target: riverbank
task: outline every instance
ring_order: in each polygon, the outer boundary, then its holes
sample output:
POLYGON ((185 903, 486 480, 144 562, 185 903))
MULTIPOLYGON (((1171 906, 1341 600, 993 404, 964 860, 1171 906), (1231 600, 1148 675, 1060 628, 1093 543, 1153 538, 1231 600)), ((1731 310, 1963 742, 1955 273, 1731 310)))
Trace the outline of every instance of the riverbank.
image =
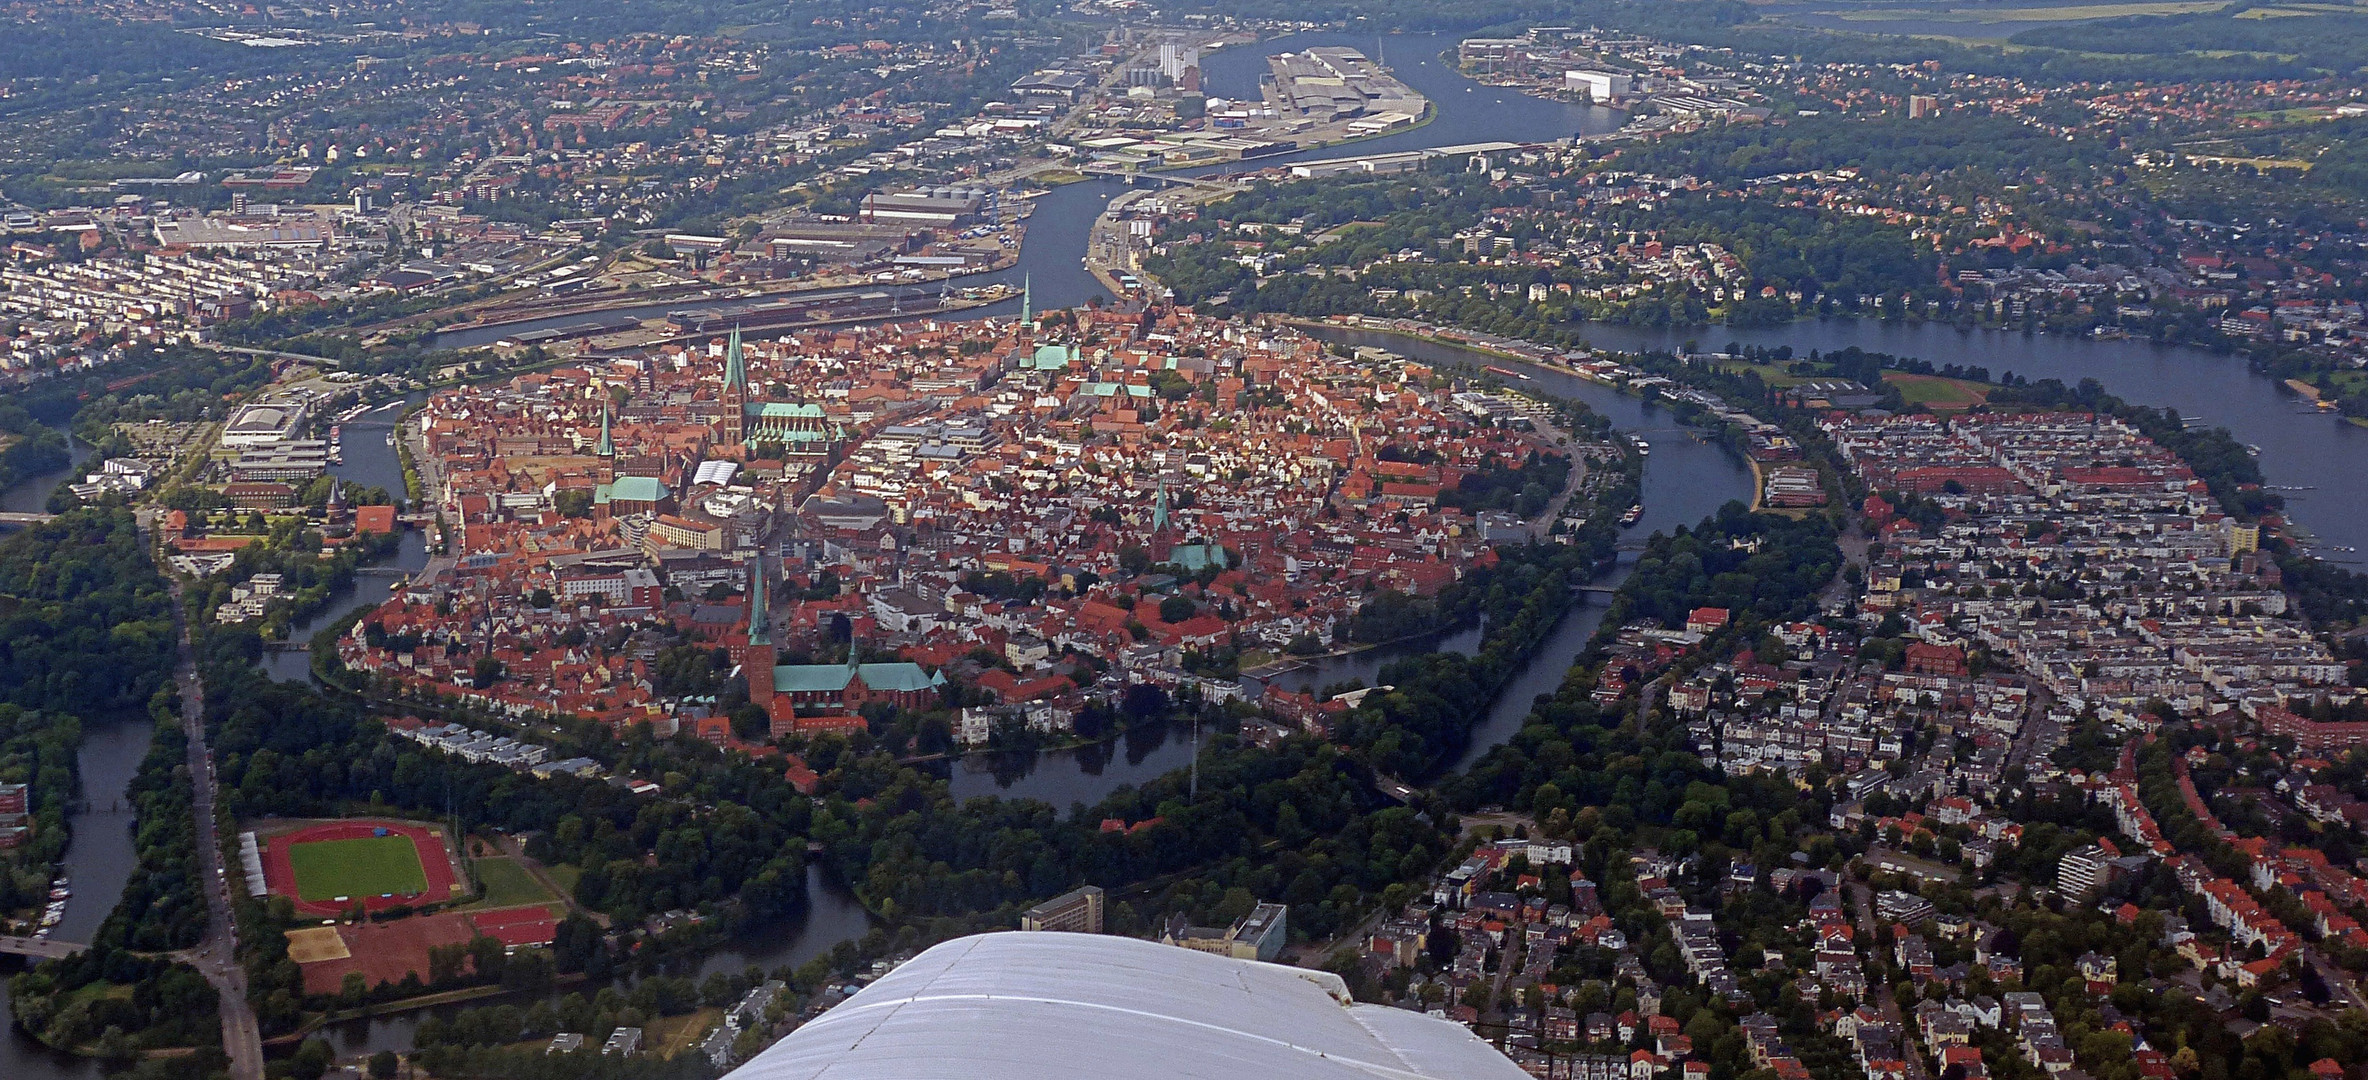
POLYGON ((1287 654, 1272 661, 1241 670, 1238 676, 1263 680, 1333 661, 1347 660, 1379 650, 1401 647, 1440 638, 1468 628, 1459 623, 1410 634, 1379 642, 1366 643, 1309 654, 1287 654))

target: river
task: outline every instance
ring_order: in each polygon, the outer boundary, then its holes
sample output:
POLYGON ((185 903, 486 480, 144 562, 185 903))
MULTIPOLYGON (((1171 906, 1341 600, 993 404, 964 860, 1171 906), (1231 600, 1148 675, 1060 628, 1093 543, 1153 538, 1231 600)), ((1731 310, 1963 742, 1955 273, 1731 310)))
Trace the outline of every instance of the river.
POLYGON ((1830 318, 1750 331, 1719 326, 1663 329, 1600 325, 1588 329, 1589 344, 1619 350, 1675 349, 1692 340, 1701 349, 1723 349, 1729 342, 1766 346, 1791 345, 1797 354, 1855 346, 1929 361, 1987 366, 1996 378, 2008 372, 2031 379, 2056 378, 2070 385, 2091 377, 2132 404, 2174 408, 2206 425, 2226 427, 2240 442, 2260 447, 2259 461, 2266 483, 2284 489, 2289 516, 2321 540, 2320 554, 2339 564, 2358 565, 2363 556, 2333 548, 2368 549, 2368 469, 2368 429, 2315 409, 2277 382, 2250 372, 2244 358, 2191 347, 1990 330, 1961 330, 1945 324, 1830 318))
MULTIPOLYGON (((400 455, 389 439, 406 405, 425 399, 423 394, 417 392, 381 406, 341 426, 343 462, 330 470, 349 485, 381 488, 401 499, 405 490, 400 455)), ((320 611, 292 625, 288 641, 308 643, 312 636, 355 610, 374 608, 390 597, 398 577, 382 572, 358 573, 352 586, 320 611)), ((406 576, 425 567, 427 559, 425 536, 417 529, 405 529, 397 556, 389 563, 380 565, 403 571, 406 576)), ((309 654, 302 652, 267 652, 262 665, 275 678, 285 680, 309 679, 309 654)))
MULTIPOLYGON (((124 796, 146 752, 152 730, 144 720, 136 719, 87 719, 77 762, 83 802, 67 816, 72 840, 63 857, 63 872, 70 878, 75 892, 52 936, 62 941, 88 942, 115 904, 137 861, 133 848, 133 817, 124 796)), ((0 1036, 0 1077, 46 1080, 94 1080, 103 1073, 97 1062, 53 1051, 11 1025, 0 1036)), ((50 494, 61 484, 80 478, 92 448, 68 435, 70 464, 60 469, 30 477, 0 493, 0 511, 45 512, 50 494)), ((23 969, 24 961, 12 958, 0 965, 0 979, 23 969)), ((4 982, 0 982, 0 1008, 5 1008, 7 995, 4 982)))
MULTIPOLYGON (((734 938, 734 943, 704 957, 695 972, 697 978, 719 970, 736 973, 753 963, 768 970, 799 965, 845 941, 860 939, 870 927, 870 918, 851 891, 816 865, 808 865, 806 883, 810 903, 800 918, 734 938)), ((343 425, 343 462, 332 470, 350 484, 382 487, 397 494, 403 491, 400 455, 386 438, 406 405, 421 399, 416 393, 343 425)), ((343 1056, 409 1049, 419 1020, 432 1014, 449 1017, 467 1004, 336 1024, 325 1033, 343 1056)), ((290 640, 303 641, 355 610, 377 607, 391 593, 395 577, 364 573, 347 593, 292 628, 290 640)), ((277 679, 309 679, 308 653, 276 652, 265 654, 265 666, 277 679)), ((407 530, 394 566, 409 572, 419 570, 426 562, 425 539, 417 530, 407 530)), ((17 1075, 5 1069, 5 1057, 0 1057, 0 1078, 17 1075)))
MULTIPOLYGON (((2241 361, 2200 350, 1995 332, 1962 332, 1943 325, 1834 320, 1755 330, 1593 327, 1594 345, 1622 349, 1723 346, 1728 341, 1809 349, 1861 348, 2070 381, 2093 376, 2130 401, 2178 407, 2259 446, 2270 482, 2312 489, 2289 494, 2293 516, 2333 544, 2368 548, 2368 471, 2351 467, 2368 449, 2368 430, 2311 414, 2273 383, 2249 373, 2241 361)), ((1539 390, 1579 399, 1653 443, 1642 491, 1646 513, 1633 538, 1700 520, 1728 500, 1750 498, 1749 468, 1725 447, 1697 441, 1660 408, 1572 376, 1370 330, 1325 334, 1435 362, 1465 358, 1530 371, 1539 390)), ((1479 86, 1440 61, 1453 35, 1392 35, 1377 44, 1402 79, 1433 99, 1438 116, 1424 127, 1340 148, 1306 150, 1258 164, 1499 140, 1532 143, 1611 128, 1618 114, 1479 86)), ((955 796, 1036 797, 1064 809, 1188 765, 1193 745, 1188 730, 1138 731, 1102 747, 1018 757, 971 757, 948 767, 955 796)), ((1004 272, 963 279, 960 285, 1029 281, 1040 310, 1108 296, 1079 263, 1091 224, 1124 184, 1091 180, 1058 188, 1038 199, 1017 264, 1004 272)), ((145 746, 144 726, 131 739, 95 726, 81 758, 86 792, 98 810, 75 816, 77 839, 67 858, 78 887, 68 926, 96 926, 130 866, 129 833, 104 815, 145 746)), ((797 923, 762 932, 706 959, 700 972, 794 965, 863 934, 870 922, 844 886, 809 868, 810 913, 797 923)), ((1603 604, 1591 596, 1563 620, 1478 726, 1459 769, 1516 732, 1537 694, 1550 693, 1602 619, 1603 604)), ((1212 93, 1253 97, 1268 53, 1327 44, 1376 50, 1374 38, 1320 32, 1225 50, 1204 58, 1204 76, 1212 93)), ((347 426, 346 463, 336 471, 354 482, 401 490, 400 462, 381 436, 389 412, 347 426)), ((1285 684, 1302 686, 1375 679, 1382 665, 1418 647, 1473 649, 1478 633, 1469 630, 1426 645, 1379 649, 1320 661, 1285 684)), ((0 1077, 82 1080, 99 1075, 93 1064, 51 1053, 12 1031, 0 1039, 0 1077)), ((341 1024, 330 1035, 344 1054, 407 1046, 419 1014, 341 1024)), ((296 628, 299 641, 351 609, 384 600, 390 578, 361 577, 352 594, 296 628)), ((582 321, 579 314, 494 330, 454 331, 437 339, 446 348, 487 344, 504 334, 582 321)), ((63 472, 0 493, 0 508, 38 511, 63 472)), ((305 655, 288 653, 267 658, 275 676, 304 678, 305 655)), ((413 571, 425 562, 424 546, 411 535, 397 564, 413 571)), ((741 301, 654 304, 627 312, 644 315, 741 301)), ((962 319, 1011 314, 1016 300, 963 313, 962 319)))
MULTIPOLYGON (((1391 152, 1488 141, 1539 142, 1615 130, 1623 115, 1610 109, 1545 100, 1480 84, 1461 75, 1439 55, 1454 48, 1459 35, 1446 34, 1369 36, 1327 32, 1295 34, 1206 54, 1202 61, 1204 84, 1210 94, 1258 100, 1258 78, 1267 72, 1267 55, 1324 46, 1350 46, 1387 59, 1402 80, 1431 99, 1437 114, 1431 124, 1346 145, 1312 148, 1274 157, 1181 170, 1188 176, 1270 167, 1299 160, 1391 152)), ((1058 186, 1036 200, 1016 262, 1005 270, 955 279, 955 286, 1029 285, 1038 311, 1075 306, 1111 296, 1081 264, 1091 226, 1111 199, 1129 188, 1115 180, 1090 180, 1058 186)), ((443 349, 486 346, 508 335, 581 323, 592 316, 577 314, 487 328, 454 330, 436 335, 435 344, 443 349)), ((637 305, 603 313, 648 318, 679 310, 699 310, 748 303, 739 297, 637 305)), ((948 316, 960 320, 1016 315, 1020 301, 1013 299, 948 316)), ((918 296, 936 288, 903 287, 918 296)))
MULTIPOLYGON (((1641 497, 1647 512, 1626 539, 1633 540, 1701 521, 1730 500, 1750 501, 1752 484, 1748 463, 1724 445, 1699 439, 1659 406, 1569 374, 1419 338, 1368 330, 1320 329, 1316 334, 1329 340, 1380 347, 1423 362, 1512 366, 1534 376, 1530 386, 1546 393, 1579 400, 1611 420, 1616 428, 1644 436, 1653 448, 1647 459, 1641 497)), ((1135 732, 1115 745, 1031 754, 977 754, 949 767, 953 794, 958 798, 986 795, 1037 798, 1064 810, 1079 802, 1090 806, 1123 785, 1142 783, 1190 763, 1189 734, 1162 732, 1135 745, 1135 732)), ((1599 625, 1606 608, 1600 597, 1585 594, 1542 644, 1535 658, 1501 693, 1454 767, 1463 768, 1516 733, 1539 695, 1552 693, 1599 625)), ((1270 684, 1304 690, 1355 680, 1372 686, 1385 665, 1406 655, 1443 649, 1468 653, 1479 647, 1480 630, 1471 627, 1432 639, 1379 647, 1320 659, 1270 680, 1270 684)), ((1615 585, 1625 577, 1633 552, 1622 552, 1620 565, 1597 583, 1615 585)))
MULTIPOLYGON (((806 873, 808 905, 801 915, 774 927, 762 928, 736 936, 731 944, 707 954, 686 974, 698 981, 713 973, 739 974, 752 964, 770 973, 781 967, 794 968, 831 951, 839 942, 860 940, 871 929, 871 917, 848 888, 817 864, 809 863, 806 873)), ((418 1023, 431 1015, 449 1019, 461 1009, 505 1002, 523 1006, 536 999, 534 995, 515 995, 332 1024, 321 1034, 346 1058, 390 1050, 411 1050, 418 1023)), ((13 1080, 14 1073, 0 1073, 13 1080)), ((580 988, 589 996, 592 988, 580 988)))

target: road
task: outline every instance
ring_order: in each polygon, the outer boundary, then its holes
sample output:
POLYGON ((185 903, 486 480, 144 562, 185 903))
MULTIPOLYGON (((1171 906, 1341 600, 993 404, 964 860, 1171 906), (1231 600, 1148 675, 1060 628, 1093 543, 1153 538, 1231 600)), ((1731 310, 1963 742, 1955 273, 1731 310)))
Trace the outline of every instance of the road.
POLYGON ((23 936, 0 936, 0 954, 24 956, 42 959, 57 959, 71 956, 86 950, 89 946, 55 939, 23 936))
MULTIPOLYGON (((1915 1045, 1915 1030, 1904 1023, 1904 1017, 1889 986, 1869 985, 1869 995, 1878 1006, 1884 1018, 1899 1034, 1899 1048, 1905 1061, 1908 1080, 1931 1080, 1920 1050, 1915 1045)), ((1846 886, 1861 937, 1866 944, 1878 950, 1882 949, 1882 940, 1874 915, 1872 889, 1864 883, 1853 881, 1846 886)))
POLYGON ((313 355, 257 348, 228 346, 215 344, 200 343, 198 347, 214 351, 276 359, 284 359, 317 365, 334 370, 340 367, 341 360, 313 355))
POLYGON ((496 846, 504 855, 510 858, 534 880, 556 896, 560 897, 572 913, 586 915, 605 930, 610 926, 611 921, 608 915, 583 908, 570 892, 549 876, 543 865, 527 856, 522 845, 515 837, 505 833, 494 833, 496 846))
POLYGON ((237 958, 236 929, 232 919, 228 879, 224 871, 215 815, 217 780, 205 739, 203 686, 196 670, 193 647, 185 615, 179 582, 173 584, 173 609, 179 637, 179 660, 175 676, 181 693, 183 732, 187 735, 201 885, 207 890, 208 926, 200 945, 179 955, 199 970, 218 993, 225 1049, 231 1059, 231 1080, 264 1080, 264 1056, 258 1021, 248 1000, 245 973, 237 958))

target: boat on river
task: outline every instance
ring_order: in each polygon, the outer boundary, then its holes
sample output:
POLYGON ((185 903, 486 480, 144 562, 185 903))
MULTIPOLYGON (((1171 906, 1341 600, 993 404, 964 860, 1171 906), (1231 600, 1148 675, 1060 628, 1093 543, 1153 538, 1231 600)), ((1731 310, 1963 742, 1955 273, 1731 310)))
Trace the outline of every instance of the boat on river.
POLYGON ((1628 510, 1624 512, 1618 520, 1618 524, 1623 528, 1635 526, 1641 519, 1644 509, 1640 504, 1633 504, 1628 510))

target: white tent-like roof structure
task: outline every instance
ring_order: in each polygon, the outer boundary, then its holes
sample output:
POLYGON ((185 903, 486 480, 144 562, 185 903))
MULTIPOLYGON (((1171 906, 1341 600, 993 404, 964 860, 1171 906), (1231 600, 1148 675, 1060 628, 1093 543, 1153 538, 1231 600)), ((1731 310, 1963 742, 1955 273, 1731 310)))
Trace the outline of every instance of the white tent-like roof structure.
POLYGON ((1401 1009, 1353 1003, 1340 979, 1330 973, 1228 958, 1135 939, 1056 932, 1008 932, 961 938, 935 946, 797 1030, 731 1074, 728 1080, 1280 1080, 1528 1080, 1505 1056, 1460 1025, 1401 1009))

